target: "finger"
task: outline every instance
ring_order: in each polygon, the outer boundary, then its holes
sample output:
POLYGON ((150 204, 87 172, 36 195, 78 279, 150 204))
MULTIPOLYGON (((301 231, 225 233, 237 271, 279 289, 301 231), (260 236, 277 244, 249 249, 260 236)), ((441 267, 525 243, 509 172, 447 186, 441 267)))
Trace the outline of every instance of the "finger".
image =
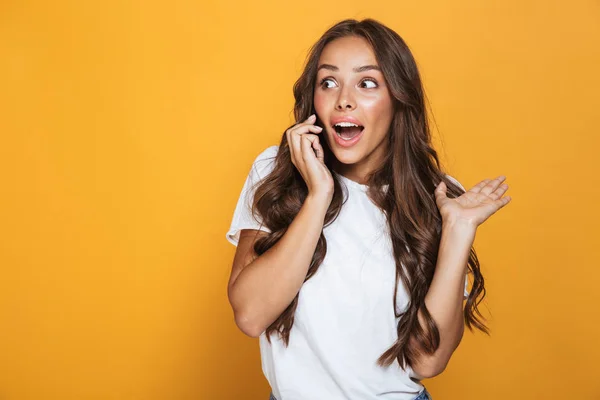
POLYGON ((506 196, 495 201, 495 203, 498 208, 498 209, 502 208, 508 204, 512 199, 510 196, 506 196))
POLYGON ((502 184, 492 193, 488 196, 494 200, 496 200, 502 197, 502 196, 508 189, 509 188, 507 184, 502 184))
POLYGON ((292 140, 290 136, 290 133, 295 131, 294 130, 298 127, 313 123, 316 121, 316 116, 313 114, 310 116, 305 120, 301 122, 296 123, 286 130, 286 135, 288 140, 288 144, 292 144, 292 140))
POLYGON ((311 124, 312 124, 316 121, 316 117, 315 114, 313 114, 303 121, 297 122, 294 126, 294 127, 302 125, 311 124))
POLYGON ((302 135, 301 138, 302 153, 302 157, 307 168, 312 167, 314 162, 316 161, 316 156, 312 147, 312 141, 314 140, 309 137, 313 135, 302 135))
POLYGON ((485 186, 481 189, 481 193, 489 196, 491 193, 495 191, 498 187, 506 178, 504 175, 500 175, 500 176, 492 180, 485 186))
POLYGON ((316 156, 318 160, 324 164, 325 163, 324 158, 324 150, 320 143, 320 140, 318 136, 315 136, 315 140, 311 143, 316 152, 316 156))
POLYGON ((442 180, 438 185, 435 190, 434 192, 436 200, 437 201, 443 200, 447 197, 446 193, 447 187, 446 183, 442 180))
POLYGON ((324 163, 324 153, 323 149, 320 144, 319 136, 318 136, 314 134, 306 134, 302 135, 302 137, 307 139, 311 142, 310 145, 312 153, 315 154, 315 157, 324 163))
POLYGON ((484 179, 476 185, 472 187, 469 191, 475 193, 480 193, 480 191, 492 180, 488 179, 484 179))
POLYGON ((304 163, 301 156, 300 139, 300 135, 295 134, 294 131, 295 127, 290 127, 286 132, 287 137, 288 141, 288 145, 290 152, 290 157, 292 162, 300 172, 303 168, 304 163))
POLYGON ((309 125, 301 125, 293 129, 292 128, 292 133, 298 134, 311 133, 319 133, 323 130, 319 126, 307 124, 309 125))
POLYGON ((291 132, 289 128, 286 132, 287 141, 287 145, 289 149, 290 153, 290 158, 293 164, 296 165, 295 153, 294 153, 292 140, 291 137, 291 132))
POLYGON ((296 161, 300 166, 300 168, 304 168, 306 164, 305 158, 303 156, 303 151, 301 143, 302 143, 301 139, 303 135, 313 136, 310 132, 319 133, 322 131, 322 128, 314 125, 304 124, 299 126, 292 129, 290 134, 293 142, 294 150, 296 157, 296 161))
POLYGON ((290 133, 291 145, 294 153, 294 157, 297 167, 300 171, 305 169, 305 163, 302 154, 302 146, 301 148, 302 135, 295 134, 293 129, 290 133))

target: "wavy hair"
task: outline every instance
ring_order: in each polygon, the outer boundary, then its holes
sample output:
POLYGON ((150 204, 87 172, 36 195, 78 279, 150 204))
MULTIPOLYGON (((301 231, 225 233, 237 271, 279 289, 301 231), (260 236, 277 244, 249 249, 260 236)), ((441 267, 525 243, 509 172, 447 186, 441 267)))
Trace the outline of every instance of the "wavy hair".
MULTIPOLYGON (((397 323, 397 341, 378 358, 378 365, 389 366, 397 359, 402 369, 407 364, 412 367, 420 351, 408 345, 411 335, 427 354, 433 354, 440 345, 439 331, 424 302, 434 274, 440 241, 442 220, 434 196, 435 187, 442 179, 447 184, 447 197, 456 198, 465 191, 447 178, 432 146, 425 105, 423 87, 416 63, 408 47, 399 35, 376 20, 368 18, 361 21, 346 19, 330 27, 309 50, 304 70, 292 88, 295 100, 294 113, 296 121, 302 121, 315 112, 313 101, 318 60, 325 46, 335 39, 352 35, 364 38, 371 45, 390 91, 394 105, 394 114, 387 138, 389 150, 379 168, 371 173, 368 179, 368 195, 386 216, 396 267, 396 278, 393 302, 397 323), (404 312, 399 313, 396 307, 396 293, 400 280, 409 295, 409 301, 404 312), (426 330, 417 320, 420 309, 426 321, 426 330), (382 190, 385 185, 389 185, 389 190, 382 190)), ((257 255, 261 255, 274 245, 285 233, 306 199, 309 190, 293 163, 284 130, 273 171, 256 186, 252 210, 272 232, 256 241, 254 248, 257 255)), ((484 281, 476 254, 472 246, 468 262, 468 273, 472 274, 473 284, 464 309, 464 323, 472 332, 474 327, 489 335, 488 329, 480 318, 485 319, 476 306, 485 298, 484 281)), ((271 333, 278 333, 287 347, 298 301, 298 293, 291 303, 265 331, 269 343, 271 333)), ((343 184, 333 173, 334 194, 324 220, 325 227, 336 219, 344 203, 343 184)), ((326 237, 321 233, 305 281, 315 274, 325 257, 327 250, 326 237)), ((333 153, 323 139, 321 143, 325 153, 325 163, 330 170, 333 153)), ((315 124, 324 127, 318 118, 315 124)))

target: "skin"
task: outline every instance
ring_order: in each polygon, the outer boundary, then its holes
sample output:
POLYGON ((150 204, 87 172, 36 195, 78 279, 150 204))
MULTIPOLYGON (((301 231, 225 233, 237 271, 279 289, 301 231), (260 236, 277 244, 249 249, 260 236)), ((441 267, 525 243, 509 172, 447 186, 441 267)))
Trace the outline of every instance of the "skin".
MULTIPOLYGON (((299 124, 287 134, 294 144, 295 158, 307 160, 302 169, 303 174, 322 184, 312 186, 324 188, 324 193, 331 189, 331 177, 323 173, 323 153, 318 139, 326 140, 337 160, 332 164, 335 170, 350 179, 365 184, 368 173, 378 166, 387 150, 386 140, 393 116, 393 100, 381 71, 374 68, 355 73, 354 68, 370 65, 378 66, 374 52, 366 40, 358 37, 343 37, 330 42, 324 49, 319 59, 314 96, 315 112, 326 129, 315 129, 315 115, 299 124), (361 140, 350 148, 339 147, 334 139, 335 131, 330 120, 335 117, 348 115, 357 118, 365 128, 361 140)), ((435 190, 436 203, 442 217, 442 232, 436 267, 431 285, 425 299, 425 303, 440 332, 440 346, 434 354, 428 355, 423 352, 413 367, 413 371, 422 378, 430 378, 439 374, 445 369, 453 353, 461 341, 464 331, 463 306, 463 288, 468 260, 478 227, 492 215, 511 201, 510 196, 502 196, 509 189, 502 174, 495 179, 484 179, 459 197, 452 199, 447 197, 445 182, 440 182, 435 190)), ((418 313, 420 325, 426 327, 422 312, 418 313)), ((418 348, 417 342, 411 339, 410 345, 418 348)))
MULTIPOLYGON (((315 125, 315 114, 291 128, 286 133, 292 161, 306 182, 310 193, 305 203, 309 208, 304 213, 295 238, 280 242, 252 264, 248 255, 261 231, 246 230, 242 232, 230 283, 230 298, 241 296, 242 300, 235 302, 242 304, 268 293, 268 299, 256 306, 256 315, 264 315, 264 310, 271 310, 273 315, 266 321, 252 322, 247 332, 256 337, 273 321, 301 286, 321 228, 324 215, 331 201, 334 180, 324 162, 320 136, 327 140, 338 161, 335 165, 336 171, 351 179, 363 184, 368 173, 379 163, 386 150, 384 140, 389 130, 392 118, 392 101, 381 72, 374 69, 357 73, 352 68, 368 65, 377 65, 372 51, 367 42, 359 38, 349 37, 337 39, 328 44, 320 57, 319 65, 328 64, 338 67, 335 72, 325 68, 318 71, 317 79, 330 78, 325 87, 316 87, 314 95, 315 110, 326 129, 322 129, 315 125), (332 140, 335 132, 331 126, 331 117, 351 114, 365 126, 364 138, 350 149, 341 148, 332 140), (312 227, 314 241, 303 245, 294 260, 303 255, 307 257, 294 268, 281 269, 279 257, 288 259, 290 252, 298 250, 298 238, 307 239, 307 229, 315 220, 319 224, 312 227), (277 293, 270 292, 272 274, 280 273, 278 281, 291 280, 287 274, 291 269, 298 274, 291 286, 277 293), (244 269, 251 269, 247 264, 253 265, 255 270, 245 273, 247 284, 237 284, 244 269), (364 83, 367 77, 372 79, 378 84, 364 83), (273 312, 273 303, 280 303, 278 309, 273 312), (274 252, 277 246, 288 246, 274 252), (272 259, 266 258, 267 253, 272 259)), ((440 346, 433 355, 421 354, 411 369, 422 379, 436 376, 443 371, 461 340, 464 331, 463 308, 463 291, 468 259, 478 226, 511 201, 510 196, 503 196, 509 186, 502 182, 507 178, 502 175, 495 179, 484 179, 459 197, 447 198, 445 182, 440 182, 435 190, 436 204, 442 217, 442 234, 434 276, 424 301, 440 332, 440 346)), ((420 310, 418 314, 420 325, 427 328, 420 310)), ((408 345, 419 347, 412 339, 408 345)))
MULTIPOLYGON (((467 271, 468 260, 478 227, 492 215, 511 201, 511 196, 503 196, 508 189, 508 185, 504 182, 506 177, 502 175, 494 179, 484 179, 457 198, 447 198, 447 185, 442 180, 435 189, 436 204, 442 217, 442 232, 437 262, 432 282, 425 298, 425 303, 440 332, 440 347, 431 355, 422 354, 412 369, 424 378, 430 378, 444 371, 453 353, 458 346, 464 333, 463 300, 464 277, 467 271)), ((418 315, 421 326, 426 327, 421 310, 418 315)), ((417 346, 416 342, 411 340, 411 346, 417 346)))
POLYGON ((350 36, 333 40, 325 46, 319 58, 314 95, 314 105, 316 113, 325 128, 321 135, 321 140, 326 140, 336 159, 332 169, 352 180, 364 184, 366 180, 366 175, 380 163, 387 149, 386 139, 393 117, 393 101, 382 72, 377 68, 355 73, 354 68, 369 66, 379 67, 373 50, 366 40, 359 37, 350 36), (335 131, 331 122, 333 117, 351 116, 359 120, 364 127, 363 136, 357 144, 349 148, 340 147, 334 139, 335 131))

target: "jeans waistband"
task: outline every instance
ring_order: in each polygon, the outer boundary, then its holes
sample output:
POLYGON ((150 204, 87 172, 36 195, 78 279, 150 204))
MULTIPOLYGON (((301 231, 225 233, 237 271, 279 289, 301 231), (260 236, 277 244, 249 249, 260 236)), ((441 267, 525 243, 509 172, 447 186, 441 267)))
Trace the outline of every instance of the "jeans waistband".
MULTIPOLYGON (((414 400, 432 400, 432 398, 430 394, 425 387, 419 394, 418 396, 413 399, 414 400)), ((270 393, 270 395, 269 400, 277 400, 273 394, 274 393, 270 393)))

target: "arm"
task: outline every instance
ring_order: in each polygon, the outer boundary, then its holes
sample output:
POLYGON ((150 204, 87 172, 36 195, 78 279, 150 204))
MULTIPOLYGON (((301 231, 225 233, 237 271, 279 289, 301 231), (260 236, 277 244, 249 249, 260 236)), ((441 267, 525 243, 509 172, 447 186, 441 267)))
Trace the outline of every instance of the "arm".
MULTIPOLYGON (((453 223, 443 224, 439 252, 435 272, 428 292, 425 298, 425 303, 439 330, 440 336, 440 345, 434 354, 430 355, 423 353, 413 368, 418 375, 429 378, 439 374, 444 370, 451 356, 460 343, 464 331, 463 308, 463 299, 464 281, 470 249, 474 241, 476 229, 470 224, 459 221, 453 223)), ((425 321, 420 310, 418 316, 421 326, 425 327, 425 321)), ((411 345, 415 347, 416 341, 411 341, 411 345)))
MULTIPOLYGON (((425 303, 440 332, 440 343, 438 348, 431 356, 422 352, 413 369, 418 375, 429 378, 441 373, 448 363, 452 354, 460 343, 464 330, 463 307, 462 303, 464 279, 471 248, 474 240, 477 227, 511 200, 510 196, 502 197, 508 188, 508 184, 500 184, 507 178, 502 175, 493 180, 485 179, 457 198, 447 198, 446 193, 446 185, 442 180, 435 189, 436 203, 442 217, 442 231, 435 272, 428 292, 425 297, 425 303)), ((426 327, 422 313, 418 311, 418 320, 422 327, 426 327)), ((410 346, 418 346, 411 336, 410 346)))
POLYGON ((237 249, 228 287, 228 297, 234 312, 236 324, 247 336, 258 337, 280 315, 296 296, 305 280, 318 240, 322 231, 325 216, 329 203, 321 196, 313 196, 309 195, 286 232, 278 242, 258 258, 252 249, 256 238, 254 234, 248 235, 244 234, 237 249))

